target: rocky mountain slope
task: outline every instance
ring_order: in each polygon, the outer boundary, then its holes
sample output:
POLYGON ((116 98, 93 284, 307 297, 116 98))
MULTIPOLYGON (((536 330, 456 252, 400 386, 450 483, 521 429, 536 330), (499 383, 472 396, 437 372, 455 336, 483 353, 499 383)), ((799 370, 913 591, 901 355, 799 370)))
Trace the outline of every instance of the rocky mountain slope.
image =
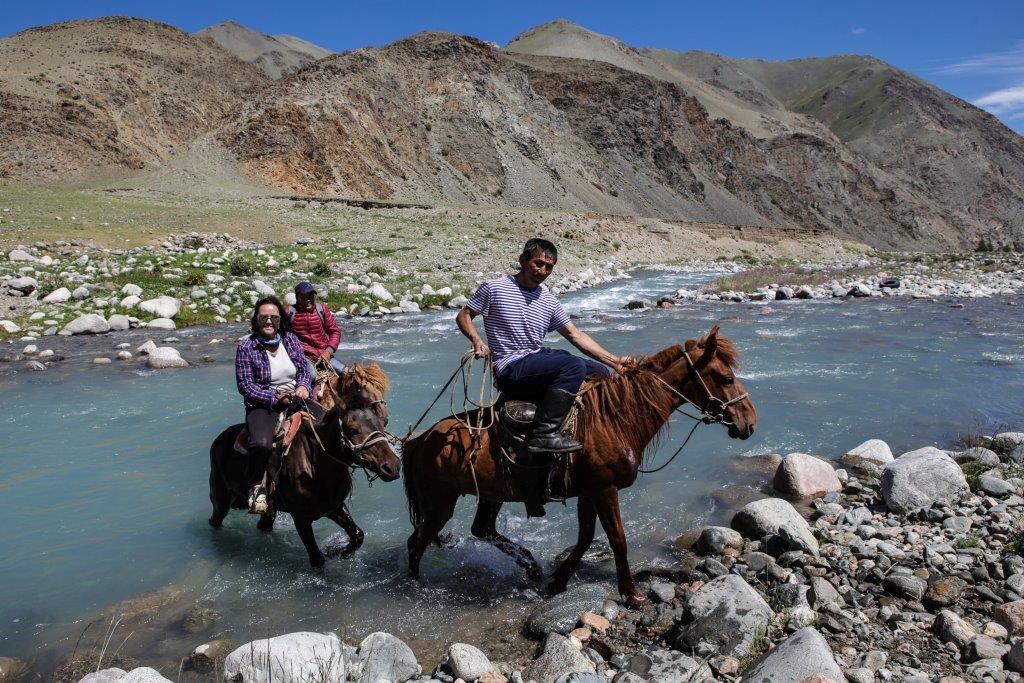
POLYGON ((204 167, 214 158, 216 168, 190 177, 235 173, 233 163, 258 184, 296 192, 446 203, 472 203, 823 230, 888 247, 937 247, 1024 243, 1024 140, 989 115, 912 76, 870 58, 846 57, 773 63, 632 47, 560 20, 519 35, 505 50, 468 37, 439 33, 419 34, 381 48, 368 48, 303 62, 304 46, 227 23, 206 29, 203 39, 151 21, 112 18, 53 25, 0 40, 0 177, 29 182, 70 182, 97 171, 204 167))
POLYGON ((295 72, 307 64, 332 54, 332 51, 320 47, 312 43, 287 34, 269 35, 252 30, 233 21, 226 21, 198 31, 195 36, 211 39, 228 51, 245 61, 253 64, 271 78, 277 79, 295 72))
POLYGON ((177 147, 208 129, 269 81, 260 71, 217 46, 164 24, 122 17, 67 22, 24 31, 0 41, 0 179, 39 182, 69 182, 100 171, 122 173, 157 165, 177 147))

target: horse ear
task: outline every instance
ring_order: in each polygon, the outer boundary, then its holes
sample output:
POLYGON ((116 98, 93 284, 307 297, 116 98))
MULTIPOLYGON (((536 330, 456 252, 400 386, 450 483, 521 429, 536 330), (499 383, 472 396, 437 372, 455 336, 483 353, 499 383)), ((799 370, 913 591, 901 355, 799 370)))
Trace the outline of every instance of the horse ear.
POLYGON ((715 355, 717 350, 719 325, 714 325, 704 340, 704 351, 701 360, 704 362, 709 362, 715 355))

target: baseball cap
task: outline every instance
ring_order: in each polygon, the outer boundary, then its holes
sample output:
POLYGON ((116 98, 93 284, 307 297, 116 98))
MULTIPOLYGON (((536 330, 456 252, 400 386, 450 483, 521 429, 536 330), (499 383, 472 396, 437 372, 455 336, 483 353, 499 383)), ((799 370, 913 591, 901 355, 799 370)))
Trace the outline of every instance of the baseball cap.
POLYGON ((316 291, 315 287, 311 283, 307 281, 302 281, 295 286, 294 291, 297 294, 302 294, 315 293, 316 291))

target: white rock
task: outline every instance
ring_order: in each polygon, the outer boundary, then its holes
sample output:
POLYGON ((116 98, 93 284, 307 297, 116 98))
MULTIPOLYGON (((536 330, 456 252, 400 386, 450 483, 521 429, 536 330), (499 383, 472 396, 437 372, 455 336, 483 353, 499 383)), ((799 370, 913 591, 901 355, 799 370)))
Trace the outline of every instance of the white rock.
POLYGON ((11 279, 6 282, 6 286, 11 289, 20 292, 24 294, 28 294, 36 290, 38 286, 38 281, 34 278, 26 276, 11 279))
POLYGON ((130 321, 127 316, 119 314, 115 314, 110 316, 107 321, 111 331, 122 331, 130 329, 130 321))
POLYGON ((153 340, 148 340, 136 349, 136 353, 143 355, 149 354, 153 351, 158 348, 153 340))
POLYGON ((32 355, 38 352, 38 347, 33 344, 29 344, 24 347, 22 351, 22 355, 32 355))
POLYGON ((850 466, 867 465, 875 466, 879 468, 883 467, 894 459, 890 448, 885 441, 878 439, 871 439, 847 451, 842 458, 842 462, 850 466))
POLYGON ((423 284, 420 291, 421 295, 431 295, 436 294, 432 286, 428 284, 423 284))
POLYGON ((461 643, 456 643, 450 646, 448 653, 448 664, 455 676, 466 681, 474 681, 494 669, 487 656, 480 650, 472 645, 461 643))
POLYGON ((24 261, 25 262, 32 262, 36 260, 31 254, 26 251, 19 249, 14 249, 8 253, 8 260, 14 262, 24 261))
POLYGON ((132 359, 132 353, 126 350, 120 350, 116 355, 117 360, 123 361, 127 361, 132 359))
POLYGON ((164 295, 153 299, 142 301, 138 306, 141 311, 152 314, 159 318, 174 318, 180 311, 181 303, 178 299, 164 295))
POLYGON ((452 296, 453 291, 451 287, 446 286, 436 290, 435 294, 442 297, 448 297, 452 296))
POLYGON ((101 316, 95 313, 91 313, 77 317, 66 325, 59 333, 63 335, 94 334, 98 334, 105 333, 110 331, 110 327, 107 321, 101 316))
POLYGON ((121 683, 171 683, 171 681, 163 676, 156 670, 149 667, 139 667, 128 672, 123 678, 119 679, 121 683))
POLYGON ((256 278, 252 283, 253 289, 262 297, 275 295, 275 290, 265 282, 256 278))
POLYGON ((937 501, 952 503, 959 502, 969 491, 967 481, 959 465, 945 452, 933 447, 926 447, 902 454, 886 466, 882 474, 880 484, 882 495, 889 510, 902 514, 924 507, 929 507, 937 501))
POLYGON ((83 285, 74 289, 72 293, 73 298, 77 300, 83 300, 87 298, 91 295, 91 290, 83 285))
POLYGON ((760 683, 780 683, 792 681, 801 681, 817 675, 825 680, 838 681, 844 680, 844 676, 828 644, 818 631, 812 627, 805 627, 795 632, 775 647, 758 662, 745 672, 742 680, 760 683))
POLYGON ((141 301, 140 297, 135 295, 130 295, 121 299, 119 303, 120 307, 128 309, 135 308, 141 301))
POLYGON ((0 320, 0 328, 7 332, 12 334, 20 331, 22 329, 12 321, 4 319, 6 320, 0 320))
POLYGON ((177 328, 173 320, 169 318, 155 318, 147 323, 147 327, 151 329, 168 330, 173 330, 177 328))
POLYGON ((818 555, 819 545, 808 523, 790 503, 780 498, 768 498, 749 503, 733 516, 731 526, 749 539, 758 540, 764 536, 778 534, 783 527, 787 527, 802 543, 811 554, 818 555))
POLYGON ((823 460, 804 453, 790 453, 785 456, 776 471, 773 482, 774 488, 780 492, 794 494, 803 497, 811 497, 830 492, 840 491, 842 486, 831 464, 823 460))
POLYGON ((148 352, 147 366, 154 369, 168 369, 189 367, 188 362, 183 359, 177 349, 170 347, 156 347, 148 352))
POLYGON ((403 641, 391 634, 383 632, 374 632, 360 643, 358 654, 360 672, 356 683, 376 683, 380 681, 406 681, 420 673, 420 667, 413 652, 403 641))
POLYGON ((121 289, 121 293, 127 296, 141 296, 143 289, 139 286, 135 284, 131 283, 126 283, 121 289))
POLYGON ((238 648, 228 655, 224 662, 224 680, 228 682, 249 683, 308 683, 312 681, 327 683, 339 683, 345 680, 344 650, 337 636, 332 633, 324 634, 308 632, 299 632, 251 642, 238 648))
POLYGON ((60 287, 42 298, 42 303, 63 303, 69 301, 72 295, 71 291, 64 287, 60 287))
POLYGON ((395 300, 393 295, 380 283, 374 283, 368 290, 369 294, 382 301, 391 302, 395 300))

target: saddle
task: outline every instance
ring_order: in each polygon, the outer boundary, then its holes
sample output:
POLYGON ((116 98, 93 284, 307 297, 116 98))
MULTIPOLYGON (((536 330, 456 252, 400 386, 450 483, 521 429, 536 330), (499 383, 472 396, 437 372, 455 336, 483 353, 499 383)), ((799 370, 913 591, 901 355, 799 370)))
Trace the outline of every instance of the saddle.
MULTIPOLYGON (((505 399, 500 402, 498 413, 502 448, 506 455, 512 474, 521 490, 528 491, 540 489, 543 493, 542 502, 564 502, 570 485, 571 454, 559 453, 530 453, 526 446, 537 409, 536 404, 524 400, 505 399)), ((542 507, 536 514, 541 515, 542 507)), ((528 503, 528 514, 531 507, 528 503)))
MULTIPOLYGON (((284 450, 288 449, 295 437, 301 425, 304 415, 309 415, 303 411, 297 411, 287 417, 283 411, 279 418, 278 425, 274 440, 274 449, 284 450)), ((234 443, 234 450, 243 455, 248 455, 249 433, 247 427, 243 426, 234 443)))

